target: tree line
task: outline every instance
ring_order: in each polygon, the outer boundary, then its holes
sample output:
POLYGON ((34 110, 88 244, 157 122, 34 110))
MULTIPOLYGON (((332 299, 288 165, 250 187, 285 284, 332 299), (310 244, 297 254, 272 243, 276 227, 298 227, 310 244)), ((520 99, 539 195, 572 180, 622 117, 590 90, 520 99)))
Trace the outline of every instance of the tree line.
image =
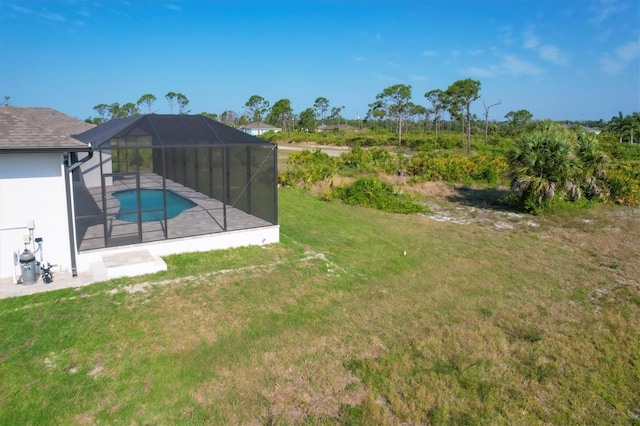
MULTIPOLYGON (((116 102, 109 104, 102 103, 95 106, 93 108, 97 115, 96 117, 89 117, 84 121, 94 124, 101 124, 112 119, 124 118, 126 117, 140 115, 144 113, 149 114, 156 111, 152 108, 157 100, 155 95, 147 93, 141 96, 135 103, 129 102, 122 104, 116 102)), ((177 106, 177 114, 187 114, 192 111, 186 109, 190 101, 184 94, 171 91, 164 95, 168 103, 171 115, 177 106)))
MULTIPOLYGON (((294 130, 313 132, 321 125, 332 124, 336 130, 342 125, 352 124, 374 128, 382 126, 393 126, 398 145, 402 145, 403 132, 414 129, 434 130, 437 143, 439 134, 445 130, 445 125, 452 129, 454 121, 459 123, 462 145, 467 152, 471 151, 472 125, 479 128, 478 117, 471 113, 471 105, 480 99, 481 82, 468 78, 454 82, 445 89, 434 89, 424 93, 425 100, 430 104, 429 108, 413 102, 412 85, 396 84, 388 87, 377 94, 362 121, 347 120, 340 115, 346 106, 333 106, 325 96, 316 98, 313 105, 296 114, 287 98, 280 99, 272 104, 260 95, 254 94, 243 105, 244 112, 238 113, 233 110, 227 110, 219 114, 206 112, 200 114, 234 127, 242 126, 253 122, 263 122, 278 127, 287 132, 294 130), (449 120, 445 120, 445 113, 449 115, 449 120)), ((141 95, 137 102, 101 104, 92 107, 98 116, 86 118, 87 122, 98 124, 117 118, 155 112, 154 106, 158 100, 154 94, 141 95)), ((640 114, 636 112, 625 116, 621 112, 606 123, 602 120, 586 123, 618 135, 620 141, 634 143, 640 133, 640 114)), ((521 134, 532 122, 533 114, 525 109, 509 111, 504 117, 510 135, 521 134)), ((183 93, 169 92, 163 96, 168 103, 170 113, 188 114, 189 99, 183 93)), ((484 112, 482 122, 484 133, 484 142, 486 146, 490 127, 490 109, 501 104, 501 100, 488 105, 482 98, 484 112)))

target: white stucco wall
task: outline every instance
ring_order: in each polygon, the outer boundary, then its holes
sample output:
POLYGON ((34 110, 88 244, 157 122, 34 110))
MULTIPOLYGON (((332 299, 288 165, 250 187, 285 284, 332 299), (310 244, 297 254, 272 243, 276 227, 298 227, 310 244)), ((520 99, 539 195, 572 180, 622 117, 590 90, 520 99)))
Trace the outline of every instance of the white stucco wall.
MULTIPOLYGON (((102 173, 107 174, 112 174, 112 164, 110 151, 106 150, 101 152, 95 152, 92 158, 80 166, 84 182, 87 188, 101 187, 101 172, 100 163, 102 160, 102 173)), ((105 186, 112 186, 112 177, 107 177, 105 181, 105 186)), ((80 159, 87 154, 81 152, 80 159)))
MULTIPOLYGON (((29 154, 0 154, 0 277, 12 277, 14 268, 13 251, 24 249, 23 235, 28 234, 27 222, 30 218, 35 221, 34 236, 43 238, 44 261, 57 265, 54 270, 70 270, 70 254, 63 156, 55 153, 31 153, 29 154)), ((40 252, 35 259, 40 260, 40 252)))

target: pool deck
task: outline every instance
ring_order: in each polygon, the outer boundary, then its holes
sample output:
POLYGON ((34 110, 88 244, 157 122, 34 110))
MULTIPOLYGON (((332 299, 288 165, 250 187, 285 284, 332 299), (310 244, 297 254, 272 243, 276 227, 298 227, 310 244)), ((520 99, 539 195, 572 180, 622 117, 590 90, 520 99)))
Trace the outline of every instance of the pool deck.
MULTIPOLYGON (((102 208, 102 192, 100 187, 86 188, 79 183, 74 189, 78 251, 93 250, 117 245, 141 243, 224 232, 225 213, 222 202, 172 181, 166 178, 166 189, 195 203, 196 206, 187 210, 175 217, 167 220, 166 229, 164 220, 141 223, 142 240, 138 232, 138 224, 116 219, 120 208, 119 202, 111 193, 118 191, 135 189, 136 185, 133 179, 115 179, 106 194, 107 221, 106 233, 108 241, 105 241, 104 215, 102 208)), ((264 220, 227 205, 226 210, 226 231, 240 230, 273 225, 264 220)), ((140 189, 162 189, 162 177, 157 174, 140 174, 140 189)))

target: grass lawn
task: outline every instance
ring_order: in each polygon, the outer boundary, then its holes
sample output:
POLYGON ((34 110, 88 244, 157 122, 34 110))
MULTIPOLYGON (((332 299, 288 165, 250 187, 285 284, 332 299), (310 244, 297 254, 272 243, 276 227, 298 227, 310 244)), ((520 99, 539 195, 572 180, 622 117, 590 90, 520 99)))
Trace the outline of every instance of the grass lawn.
POLYGON ((640 423, 640 263, 637 243, 640 239, 640 209, 606 206, 534 219, 537 224, 497 228, 481 221, 464 224, 435 220, 419 215, 395 215, 320 200, 294 189, 280 189, 281 244, 165 258, 170 270, 155 275, 102 282, 79 290, 65 290, 0 301, 0 424, 413 424, 468 423, 517 424, 568 423, 591 424, 640 423))

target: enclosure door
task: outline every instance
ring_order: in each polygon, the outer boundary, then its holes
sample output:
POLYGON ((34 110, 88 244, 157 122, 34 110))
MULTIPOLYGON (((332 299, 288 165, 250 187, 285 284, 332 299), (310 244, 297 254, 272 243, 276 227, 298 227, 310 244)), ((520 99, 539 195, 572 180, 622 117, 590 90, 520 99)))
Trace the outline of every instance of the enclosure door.
POLYGON ((140 178, 139 173, 133 172, 126 173, 111 173, 102 175, 102 199, 104 219, 104 226, 105 246, 109 247, 133 244, 142 242, 141 210, 140 189, 140 178), (123 209, 120 202, 114 197, 112 192, 107 190, 105 182, 108 178, 112 178, 114 183, 118 182, 118 186, 130 191, 134 198, 133 203, 123 209), (122 216, 126 215, 127 221, 121 220, 122 216))

